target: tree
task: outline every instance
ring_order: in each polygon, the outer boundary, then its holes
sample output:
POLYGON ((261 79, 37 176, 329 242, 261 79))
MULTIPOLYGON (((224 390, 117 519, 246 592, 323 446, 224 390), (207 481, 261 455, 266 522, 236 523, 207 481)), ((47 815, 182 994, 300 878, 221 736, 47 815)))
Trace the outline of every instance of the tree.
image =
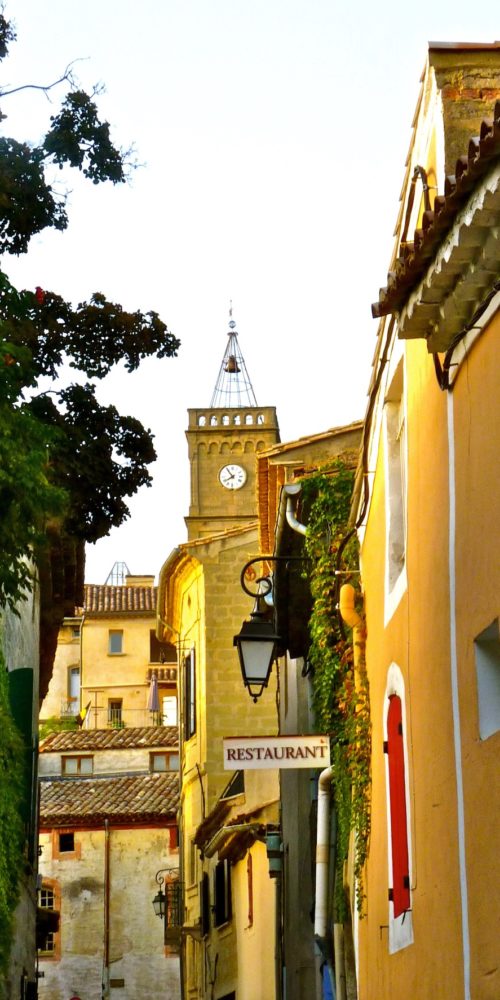
MULTIPOLYGON (((121 416, 114 406, 102 406, 96 398, 95 381, 104 378, 119 361, 131 372, 147 357, 174 357, 180 345, 156 312, 128 312, 98 292, 74 307, 55 292, 40 289, 19 291, 12 286, 2 268, 0 282, 0 603, 14 607, 31 581, 29 561, 34 556, 44 577, 50 564, 50 547, 58 537, 64 550, 82 550, 85 542, 95 541, 123 522, 129 513, 126 501, 141 485, 152 483, 148 467, 156 458, 151 434, 132 416, 121 416), (41 379, 57 381, 67 363, 80 377, 59 389, 40 390, 41 379)), ((36 88, 46 92, 64 81, 69 89, 58 112, 50 118, 50 128, 39 146, 0 135, 0 254, 25 254, 32 237, 48 227, 64 231, 68 222, 66 198, 57 194, 49 182, 49 168, 75 168, 95 184, 108 180, 115 184, 124 182, 130 165, 130 155, 113 146, 109 124, 99 119, 96 87, 90 95, 79 87, 70 66, 53 86, 36 88)), ((0 60, 4 59, 16 35, 13 27, 0 9, 0 60)), ((82 559, 73 555, 69 562, 79 562, 78 579, 82 583, 82 559)), ((0 90, 0 99, 12 98, 16 90, 0 90)), ((71 589, 64 585, 64 598, 69 599, 71 589)))

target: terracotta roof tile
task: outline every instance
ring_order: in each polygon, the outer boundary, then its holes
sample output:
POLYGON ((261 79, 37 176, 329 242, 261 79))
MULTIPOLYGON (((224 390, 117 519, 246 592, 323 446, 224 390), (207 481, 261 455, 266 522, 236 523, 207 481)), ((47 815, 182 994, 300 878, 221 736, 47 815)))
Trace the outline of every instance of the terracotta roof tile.
POLYGON ((84 611, 89 614, 140 613, 156 614, 157 588, 148 586, 119 586, 86 584, 84 588, 84 611))
POLYGON ((479 180, 485 176, 492 164, 500 158, 500 101, 496 101, 493 119, 482 122, 479 136, 470 139, 467 154, 457 160, 455 174, 447 177, 445 181, 444 194, 435 198, 433 210, 423 213, 422 228, 415 231, 413 241, 401 244, 400 253, 393 271, 388 274, 388 285, 380 290, 378 301, 372 305, 372 316, 377 317, 399 312, 412 290, 423 276, 444 238, 451 229, 459 211, 465 204, 479 180))
POLYGON ((96 778, 74 778, 40 779, 40 823, 41 827, 99 824, 106 818, 123 822, 128 820, 143 821, 171 818, 175 816, 179 800, 179 774, 174 772, 156 774, 130 775, 96 778))
POLYGON ((103 730, 86 729, 53 733, 46 737, 40 745, 40 753, 75 751, 130 749, 166 747, 170 748, 178 746, 178 729, 174 726, 151 726, 142 728, 107 729, 103 730))

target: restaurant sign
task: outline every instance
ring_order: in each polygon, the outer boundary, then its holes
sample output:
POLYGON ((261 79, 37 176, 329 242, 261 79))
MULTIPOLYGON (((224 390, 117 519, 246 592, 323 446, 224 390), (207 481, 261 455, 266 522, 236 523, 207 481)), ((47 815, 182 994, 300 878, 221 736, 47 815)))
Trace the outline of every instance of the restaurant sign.
POLYGON ((329 737, 322 735, 266 737, 245 737, 223 738, 224 769, 229 770, 278 768, 282 769, 311 768, 327 768, 330 763, 330 750, 329 737))

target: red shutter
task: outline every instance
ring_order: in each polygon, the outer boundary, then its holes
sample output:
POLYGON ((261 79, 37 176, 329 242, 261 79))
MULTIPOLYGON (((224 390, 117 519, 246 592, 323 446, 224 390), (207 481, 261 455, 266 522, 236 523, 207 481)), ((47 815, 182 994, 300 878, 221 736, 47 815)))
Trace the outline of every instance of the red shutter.
POLYGON ((392 897, 394 908, 394 916, 397 917, 410 908, 409 860, 408 849, 405 774, 401 698, 391 694, 387 721, 389 781, 391 826, 393 883, 392 890, 392 897))

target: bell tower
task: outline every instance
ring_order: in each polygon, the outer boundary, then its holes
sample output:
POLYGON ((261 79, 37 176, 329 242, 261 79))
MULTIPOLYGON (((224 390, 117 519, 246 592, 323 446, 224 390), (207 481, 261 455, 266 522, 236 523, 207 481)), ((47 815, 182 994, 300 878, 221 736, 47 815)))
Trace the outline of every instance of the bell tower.
POLYGON ((233 527, 242 526, 256 519, 256 454, 280 441, 279 430, 275 407, 258 407, 258 405, 240 348, 231 306, 229 314, 228 340, 209 407, 188 410, 189 420, 187 436, 191 478, 191 495, 189 515, 185 518, 189 540, 207 536, 233 527))

